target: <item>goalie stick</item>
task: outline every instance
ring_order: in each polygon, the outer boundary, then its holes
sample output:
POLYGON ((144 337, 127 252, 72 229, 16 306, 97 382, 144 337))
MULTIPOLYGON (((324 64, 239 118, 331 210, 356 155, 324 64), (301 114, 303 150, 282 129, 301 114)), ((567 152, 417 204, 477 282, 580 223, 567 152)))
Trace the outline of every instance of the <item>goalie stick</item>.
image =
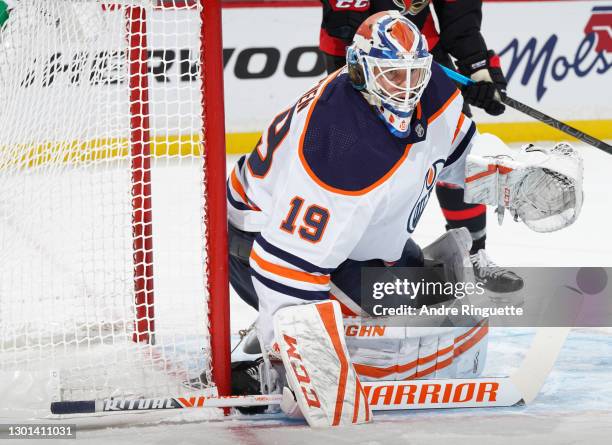
MULTIPOLYGON (((612 155, 612 147, 604 142, 577 129, 537 110, 509 96, 501 97, 501 102, 521 112, 526 114, 535 119, 546 124, 571 136, 601 150, 612 155)), ((439 65, 450 78, 462 85, 466 86, 475 83, 473 80, 442 65, 439 65)))
MULTIPOLYGON (((462 379, 432 379, 401 381, 361 382, 373 411, 418 409, 511 406, 530 403, 535 399, 551 370, 570 330, 568 327, 539 328, 520 368, 509 377, 462 379)), ((280 404, 282 395, 249 395, 247 396, 223 396, 219 397, 191 396, 142 399, 112 399, 81 401, 64 401, 51 403, 51 414, 58 414, 96 413, 118 411, 131 411, 196 408, 223 408, 264 405, 280 404)))

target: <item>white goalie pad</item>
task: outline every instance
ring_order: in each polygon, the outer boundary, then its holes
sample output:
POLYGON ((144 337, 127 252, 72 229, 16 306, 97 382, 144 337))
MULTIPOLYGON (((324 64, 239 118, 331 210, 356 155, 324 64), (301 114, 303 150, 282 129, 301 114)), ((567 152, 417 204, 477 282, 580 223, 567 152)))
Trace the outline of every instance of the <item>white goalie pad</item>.
POLYGON ((504 209, 508 209, 516 221, 521 220, 530 228, 537 232, 552 232, 571 225, 577 218, 581 210, 583 199, 583 161, 577 151, 568 143, 560 143, 549 149, 529 145, 516 152, 508 150, 508 154, 492 156, 469 155, 467 160, 464 201, 468 203, 478 203, 496 206, 501 224, 504 209))
POLYGON ((295 396, 298 406, 310 426, 315 427, 323 427, 366 423, 372 419, 372 414, 360 381, 350 361, 344 338, 340 305, 332 300, 318 303, 286 307, 277 311, 274 317, 274 326, 276 341, 286 372, 286 379, 295 396))
MULTIPOLYGON (((354 367, 362 382, 386 380, 409 380, 427 378, 475 378, 482 372, 485 363, 488 340, 488 324, 486 319, 474 321, 474 326, 468 327, 449 326, 443 323, 445 317, 431 317, 427 323, 427 316, 420 316, 418 320, 426 322, 421 326, 405 326, 401 316, 394 321, 394 316, 372 318, 346 316, 344 321, 346 341, 354 367)), ((475 278, 469 255, 472 239, 468 229, 463 228, 451 229, 423 249, 425 259, 443 264, 445 280, 449 282, 475 283, 475 278)), ((333 294, 346 302, 349 297, 344 297, 340 290, 336 289, 333 294)))

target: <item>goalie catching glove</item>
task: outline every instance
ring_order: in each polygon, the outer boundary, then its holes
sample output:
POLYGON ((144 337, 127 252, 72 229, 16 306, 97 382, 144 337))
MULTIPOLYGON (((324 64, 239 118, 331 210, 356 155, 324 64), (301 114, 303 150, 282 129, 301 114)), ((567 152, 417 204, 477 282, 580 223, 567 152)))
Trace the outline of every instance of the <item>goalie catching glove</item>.
POLYGON ((530 228, 537 232, 552 232, 571 225, 577 218, 581 210, 583 199, 582 185, 583 181, 583 161, 577 151, 569 143, 559 143, 550 150, 529 144, 513 155, 485 156, 469 155, 466 162, 465 203, 479 203, 496 206, 501 224, 504 209, 508 209, 516 221, 521 220, 530 228))

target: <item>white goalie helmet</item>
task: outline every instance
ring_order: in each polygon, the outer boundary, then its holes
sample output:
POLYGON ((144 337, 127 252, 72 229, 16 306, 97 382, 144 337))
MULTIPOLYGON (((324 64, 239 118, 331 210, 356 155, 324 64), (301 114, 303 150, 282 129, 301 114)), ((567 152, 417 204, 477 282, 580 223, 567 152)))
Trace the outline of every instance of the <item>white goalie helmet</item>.
POLYGON ((354 87, 363 92, 368 101, 376 110, 391 132, 398 137, 406 137, 410 131, 409 123, 412 113, 420 99, 431 77, 432 56, 428 51, 427 42, 415 25, 397 11, 384 11, 371 16, 362 23, 358 29, 351 45, 347 50, 347 65, 350 78, 354 87))

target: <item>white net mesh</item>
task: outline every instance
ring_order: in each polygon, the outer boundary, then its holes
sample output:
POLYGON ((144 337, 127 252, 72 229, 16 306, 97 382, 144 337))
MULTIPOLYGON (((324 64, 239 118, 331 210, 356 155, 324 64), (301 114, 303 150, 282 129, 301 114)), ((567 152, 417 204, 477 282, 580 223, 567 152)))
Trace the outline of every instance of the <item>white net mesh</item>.
POLYGON ((200 11, 190 2, 163 1, 164 7, 142 0, 106 2, 93 0, 21 0, 16 3, 0 33, 0 369, 4 378, 51 369, 59 370, 60 400, 79 400, 117 396, 155 396, 190 393, 183 382, 210 371, 205 262, 203 160, 200 147, 202 128, 201 82, 197 66, 200 48, 200 11), (137 294, 150 299, 138 321, 137 294), (152 234, 150 223, 132 224, 141 214, 152 215, 152 234), (133 153, 139 148, 150 147, 150 171, 146 167, 147 155, 133 153), (149 74, 137 79, 137 89, 130 81, 144 65, 149 74), (153 287, 137 290, 136 283, 153 280, 153 287), (146 208, 147 186, 151 182, 151 209, 146 208), (155 342, 133 342, 134 333, 142 339, 155 338, 155 342), (151 55, 146 66, 146 48, 134 48, 134 42, 147 47, 151 55), (148 100, 141 92, 148 82, 148 100), (140 238, 132 229, 145 228, 140 238))

